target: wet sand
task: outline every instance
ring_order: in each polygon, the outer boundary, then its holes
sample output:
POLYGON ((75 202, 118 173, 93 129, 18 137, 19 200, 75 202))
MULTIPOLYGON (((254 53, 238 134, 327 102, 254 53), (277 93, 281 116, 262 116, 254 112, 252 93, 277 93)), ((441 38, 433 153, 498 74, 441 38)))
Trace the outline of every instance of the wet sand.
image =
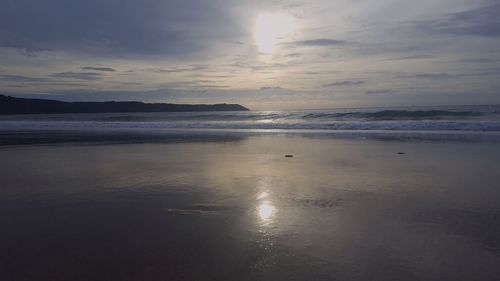
POLYGON ((497 280, 500 275, 500 176, 498 170, 500 147, 498 142, 355 139, 283 134, 251 134, 218 138, 212 135, 195 138, 172 138, 167 142, 152 143, 155 138, 142 138, 138 143, 118 144, 106 139, 86 143, 76 142, 27 141, 25 145, 0 145, 0 224, 0 280, 286 280, 497 280))

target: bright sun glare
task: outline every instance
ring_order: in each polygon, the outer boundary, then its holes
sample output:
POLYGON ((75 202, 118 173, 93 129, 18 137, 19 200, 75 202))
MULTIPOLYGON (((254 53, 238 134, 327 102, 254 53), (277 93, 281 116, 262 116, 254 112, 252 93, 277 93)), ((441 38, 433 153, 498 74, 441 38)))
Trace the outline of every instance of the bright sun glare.
POLYGON ((257 17, 254 34, 254 38, 260 52, 265 53, 272 53, 276 46, 278 44, 282 41, 293 32, 294 24, 292 18, 289 16, 281 14, 262 14, 257 17))
POLYGON ((259 216, 262 221, 262 222, 267 223, 271 218, 275 211, 275 210, 274 206, 267 202, 264 202, 260 205, 259 205, 257 209, 258 213, 259 216))

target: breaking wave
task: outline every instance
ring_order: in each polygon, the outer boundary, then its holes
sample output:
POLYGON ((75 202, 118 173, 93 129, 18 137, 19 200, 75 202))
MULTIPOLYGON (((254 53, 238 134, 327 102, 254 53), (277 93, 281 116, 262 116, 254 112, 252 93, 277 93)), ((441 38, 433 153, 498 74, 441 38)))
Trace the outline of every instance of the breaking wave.
POLYGON ((435 110, 415 110, 411 111, 407 110, 380 110, 382 111, 368 112, 358 112, 332 113, 314 113, 306 114, 303 118, 331 118, 335 119, 340 118, 360 118, 380 120, 393 120, 397 119, 402 120, 423 120, 428 119, 433 120, 454 117, 462 118, 482 116, 482 112, 470 111, 457 111, 435 110))
POLYGON ((291 129, 306 130, 341 130, 434 131, 500 131, 500 106, 496 105, 486 106, 425 107, 413 108, 383 108, 361 109, 341 109, 298 111, 261 111, 239 112, 194 112, 172 113, 127 113, 71 114, 35 115, 5 116, 0 117, 0 129, 50 129, 111 128, 127 129, 131 128, 154 129, 255 129, 259 130, 276 129, 287 130, 291 129))

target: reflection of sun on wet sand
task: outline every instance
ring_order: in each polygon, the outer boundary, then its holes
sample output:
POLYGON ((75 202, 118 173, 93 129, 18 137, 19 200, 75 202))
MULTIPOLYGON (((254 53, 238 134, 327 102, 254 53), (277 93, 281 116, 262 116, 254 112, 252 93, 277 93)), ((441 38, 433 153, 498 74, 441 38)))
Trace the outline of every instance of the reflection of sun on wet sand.
POLYGON ((260 218, 264 224, 269 222, 275 211, 275 207, 268 202, 264 201, 266 202, 262 202, 257 208, 258 214, 260 218))
POLYGON ((271 223, 272 216, 273 216, 276 210, 272 203, 270 196, 270 192, 266 188, 272 188, 269 183, 267 178, 262 178, 258 183, 257 189, 263 189, 265 190, 260 192, 256 195, 257 203, 256 212, 262 223, 264 225, 271 223))
POLYGON ((389 141, 364 139, 337 139, 326 136, 243 134, 218 138, 213 134, 199 139, 186 137, 184 142, 144 143, 145 135, 138 144, 109 144, 106 137, 98 145, 86 144, 3 146, 0 150, 2 187, 0 191, 0 222, 10 226, 2 230, 0 260, 9 261, 0 270, 1 280, 53 280, 55 271, 62 280, 80 280, 83 273, 91 280, 105 280, 101 276, 113 276, 110 280, 157 280, 166 278, 193 280, 322 280, 329 279, 352 280, 427 280, 488 280, 499 275, 500 224, 497 162, 500 157, 498 142, 389 141), (402 151, 408 154, 403 157, 396 153, 402 151), (292 159, 283 156, 294 153, 292 159))

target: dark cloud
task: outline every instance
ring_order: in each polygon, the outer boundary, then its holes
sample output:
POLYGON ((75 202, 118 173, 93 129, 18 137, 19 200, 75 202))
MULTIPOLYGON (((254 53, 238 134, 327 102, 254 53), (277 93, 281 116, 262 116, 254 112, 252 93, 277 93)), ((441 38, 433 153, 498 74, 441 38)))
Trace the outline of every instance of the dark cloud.
POLYGON ((237 61, 235 62, 227 65, 227 66, 236 68, 247 69, 251 69, 252 71, 256 71, 260 73, 272 73, 271 70, 276 69, 277 69, 288 66, 290 64, 282 63, 271 63, 255 62, 237 61))
POLYGON ((485 68, 477 70, 476 72, 463 74, 463 76, 489 76, 494 75, 492 76, 500 75, 500 67, 492 67, 490 68, 485 68))
POLYGON ((0 11, 0 46, 28 50, 66 50, 111 56, 130 55, 181 55, 206 50, 213 42, 237 38, 243 30, 235 17, 231 16, 227 3, 222 1, 186 0, 147 0, 143 1, 129 0, 94 0, 78 1, 56 0, 21 0, 3 2, 0 11))
POLYGON ((369 90, 364 93, 368 95, 377 94, 385 94, 390 93, 393 91, 389 89, 384 89, 382 90, 369 90))
POLYGON ((144 85, 144 83, 138 82, 120 82, 118 83, 122 85, 133 86, 137 86, 144 85))
POLYGON ((205 88, 228 88, 229 86, 221 84, 225 82, 223 81, 207 80, 203 80, 199 79, 201 80, 192 80, 178 81, 165 83, 161 84, 161 88, 166 88, 179 90, 180 89, 187 90, 205 88))
POLYGON ((44 78, 31 77, 19 75, 15 75, 1 74, 0 77, 0 81, 13 82, 45 82, 49 81, 48 79, 44 78))
POLYGON ((458 74, 438 73, 419 73, 419 74, 399 75, 395 77, 397 78, 401 78, 420 79, 424 79, 439 80, 459 77, 462 76, 458 74))
POLYGON ((229 86, 225 85, 205 85, 199 84, 194 88, 222 88, 220 89, 225 88, 229 88, 229 86))
POLYGON ((314 39, 306 40, 291 42, 287 43, 288 45, 305 46, 332 46, 339 45, 347 43, 347 41, 334 39, 324 38, 317 38, 319 39, 314 39))
POLYGON ((417 27, 422 31, 434 33, 441 33, 455 35, 469 35, 493 37, 500 37, 500 2, 492 5, 462 12, 449 14, 445 18, 437 20, 417 23, 417 27))
POLYGON ((209 66, 205 65, 190 65, 192 66, 180 67, 174 67, 166 69, 159 68, 155 68, 147 69, 147 71, 149 71, 159 73, 174 73, 187 72, 196 71, 205 70, 209 68, 209 66))
POLYGON ((323 84, 322 87, 330 87, 347 86, 353 86, 360 85, 365 83, 365 81, 357 80, 347 80, 343 81, 338 81, 331 83, 323 84))
POLYGON ((468 59, 463 59, 457 60, 454 62, 465 63, 495 63, 499 61, 492 58, 470 58, 468 59))
POLYGON ((279 90, 283 89, 282 87, 278 86, 263 86, 265 87, 261 87, 260 90, 279 90))
POLYGON ((36 57, 41 53, 50 51, 48 49, 38 48, 18 48, 17 51, 17 53, 27 57, 36 57))
POLYGON ((81 67, 82 70, 90 70, 97 71, 112 72, 116 71, 115 69, 108 67, 99 67, 88 66, 84 67, 81 67))
POLYGON ((300 57, 303 55, 300 53, 293 53, 285 55, 285 57, 289 57, 294 58, 300 57))
POLYGON ((183 76, 185 77, 189 77, 206 78, 212 79, 215 78, 230 78, 237 77, 236 75, 232 74, 204 74, 192 73, 194 74, 190 74, 183 76))
POLYGON ((491 76, 500 75, 500 67, 492 67, 490 68, 477 69, 474 71, 459 73, 449 74, 451 73, 418 73, 399 75, 395 76, 395 78, 412 79, 422 79, 439 80, 443 80, 455 78, 475 77, 486 76, 491 76))
POLYGON ((387 59, 387 61, 393 61, 406 60, 423 59, 430 59, 435 57, 431 55, 414 55, 412 56, 407 56, 391 58, 387 59))
POLYGON ((18 94, 13 93, 11 95, 28 98, 40 98, 43 94, 43 98, 50 99, 54 99, 64 101, 108 101, 112 100, 119 101, 135 101, 137 100, 153 102, 158 101, 162 101, 166 99, 171 95, 171 91, 168 89, 157 89, 159 90, 145 91, 121 90, 120 91, 92 90, 56 90, 45 92, 41 95, 40 94, 16 93, 18 94))
POLYGON ((84 80, 99 80, 103 78, 101 73, 93 72, 62 72, 58 73, 53 73, 47 76, 58 78, 66 78, 84 80))
POLYGON ((86 87, 89 85, 88 84, 72 82, 70 81, 66 82, 50 81, 43 81, 39 82, 27 82, 23 83, 23 85, 36 86, 48 86, 46 85, 54 86, 81 87, 86 87))

